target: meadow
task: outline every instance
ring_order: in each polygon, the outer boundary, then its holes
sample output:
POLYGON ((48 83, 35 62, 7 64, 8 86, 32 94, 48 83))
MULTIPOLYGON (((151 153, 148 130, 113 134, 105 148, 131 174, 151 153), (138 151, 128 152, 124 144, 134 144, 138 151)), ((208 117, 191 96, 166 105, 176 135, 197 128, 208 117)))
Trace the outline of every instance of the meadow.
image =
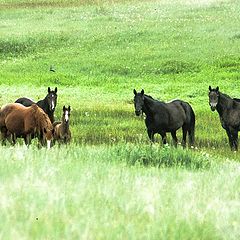
MULTIPOLYGON (((63 105, 71 105, 72 111, 71 117, 72 143, 68 146, 55 146, 50 150, 38 149, 35 141, 28 149, 20 139, 16 146, 0 146, 0 209, 0 239, 239 239, 240 175, 239 153, 231 153, 226 134, 221 126, 217 112, 211 112, 208 102, 208 86, 219 86, 221 91, 239 99, 240 45, 240 6, 238 0, 176 0, 172 1, 162 0, 102 0, 70 0, 11 0, 0 0, 0 105, 15 101, 18 97, 26 96, 36 100, 44 98, 48 87, 58 87, 58 101, 55 119, 60 119, 63 105), (177 98, 187 101, 192 105, 196 115, 196 140, 195 149, 172 148, 170 136, 167 147, 163 147, 159 137, 156 144, 150 145, 145 129, 144 118, 135 116, 133 102, 133 88, 139 91, 143 89, 155 98, 165 101, 177 98), (56 72, 49 71, 51 65, 56 72)), ((181 130, 177 135, 181 140, 181 130)))

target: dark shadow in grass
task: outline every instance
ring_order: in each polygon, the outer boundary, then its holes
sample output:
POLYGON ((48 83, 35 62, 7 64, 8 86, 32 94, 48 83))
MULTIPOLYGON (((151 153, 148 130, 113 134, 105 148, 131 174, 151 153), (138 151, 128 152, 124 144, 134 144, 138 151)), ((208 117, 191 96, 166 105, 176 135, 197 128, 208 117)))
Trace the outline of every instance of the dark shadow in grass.
POLYGON ((26 56, 30 54, 34 53, 38 51, 44 51, 53 49, 57 49, 57 47, 64 46, 66 46, 69 42, 70 41, 69 37, 63 34, 57 35, 46 34, 42 34, 40 35, 31 36, 24 38, 13 38, 5 40, 4 39, 0 39, 0 58, 1 56, 8 57, 15 57, 26 56))
POLYGON ((138 165, 159 167, 163 167, 184 168, 193 170, 208 169, 211 167, 211 163, 210 156, 206 153, 200 153, 193 150, 184 150, 180 148, 167 147, 163 147, 152 145, 132 145, 128 144, 123 147, 122 148, 120 144, 116 149, 118 155, 125 159, 129 165, 138 165))
POLYGON ((170 60, 172 61, 167 61, 161 64, 154 72, 156 74, 172 74, 189 73, 198 72, 200 71, 199 67, 195 64, 194 63, 190 63, 182 61, 174 60, 170 60))
POLYGON ((219 59, 217 60, 216 65, 220 68, 225 70, 229 72, 239 72, 240 70, 240 57, 225 57, 221 59, 219 59))

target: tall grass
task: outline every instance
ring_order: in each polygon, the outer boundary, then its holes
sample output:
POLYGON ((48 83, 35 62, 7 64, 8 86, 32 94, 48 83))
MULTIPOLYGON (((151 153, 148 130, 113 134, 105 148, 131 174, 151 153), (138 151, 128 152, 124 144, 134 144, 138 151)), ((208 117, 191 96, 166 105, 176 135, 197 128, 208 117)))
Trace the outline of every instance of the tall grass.
MULTIPOLYGON (((37 0, 31 1, 19 0, 9 1, 0 1, 0 105, 15 101, 18 97, 27 96, 36 101, 45 97, 48 87, 58 87, 58 102, 55 114, 57 121, 61 118, 62 105, 71 105, 72 111, 70 122, 73 139, 69 146, 55 146, 49 151, 37 148, 35 142, 27 149, 19 139, 17 146, 0 147, 0 207, 0 239, 239 239, 239 154, 230 152, 226 136, 216 112, 211 112, 208 105, 208 85, 219 86, 221 91, 233 97, 239 97, 239 21, 240 6, 237 1, 204 0, 196 1, 187 0, 163 1, 93 1, 37 0), (143 118, 134 116, 133 100, 133 88, 143 89, 155 98, 165 101, 177 98, 190 102, 196 114, 196 142, 194 150, 171 147, 171 137, 167 139, 169 146, 163 147, 158 136, 156 144, 149 145, 143 118), (51 64, 57 72, 49 72, 51 64)), ((181 141, 181 130, 177 136, 181 141)))
POLYGON ((1 195, 0 206, 1 214, 0 219, 2 227, 0 233, 1 238, 6 239, 22 238, 27 239, 44 239, 48 238, 67 239, 120 239, 124 238, 137 239, 226 239, 235 239, 239 238, 238 224, 240 220, 238 212, 239 204, 239 198, 235 190, 239 188, 238 174, 239 164, 231 162, 216 164, 217 159, 198 152, 190 152, 179 149, 176 155, 172 154, 173 150, 167 149, 160 150, 154 147, 150 151, 149 147, 143 146, 144 151, 137 145, 128 145, 124 152, 124 144, 112 146, 97 146, 93 147, 74 145, 59 148, 56 146, 49 151, 45 149, 39 150, 33 146, 28 149, 24 146, 17 146, 13 148, 1 147, 2 156, 0 167, 0 189, 1 195), (140 164, 135 164, 129 168, 129 160, 137 159, 141 156, 152 158, 153 154, 162 156, 167 161, 186 161, 186 166, 177 164, 173 168, 162 165, 158 168, 152 167, 144 167, 140 164), (199 161, 211 163, 207 168, 199 165, 199 161), (184 158, 178 159, 179 154, 184 158))

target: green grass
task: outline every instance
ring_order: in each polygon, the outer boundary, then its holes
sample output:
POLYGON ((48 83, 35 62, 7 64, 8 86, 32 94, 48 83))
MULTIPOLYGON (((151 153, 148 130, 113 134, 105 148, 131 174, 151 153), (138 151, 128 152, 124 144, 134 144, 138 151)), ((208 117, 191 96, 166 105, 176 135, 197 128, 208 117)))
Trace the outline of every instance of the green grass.
POLYGON ((0 174, 1 177, 1 239, 23 238, 23 239, 237 239, 240 235, 237 227, 240 220, 237 209, 239 208, 239 196, 236 195, 236 189, 239 189, 239 163, 228 162, 216 164, 217 159, 202 152, 186 152, 179 149, 177 152, 184 158, 193 160, 187 167, 182 165, 157 168, 151 166, 145 167, 140 163, 131 167, 128 155, 138 158, 151 156, 152 154, 158 154, 168 161, 172 159, 173 153, 172 149, 151 148, 149 146, 143 146, 145 150, 141 150, 142 145, 128 145, 123 153, 124 145, 95 147, 72 145, 71 147, 59 148, 55 147, 50 151, 43 149, 42 150, 32 147, 29 148, 18 146, 11 148, 0 148, 4 157, 1 158, 0 174), (196 169, 199 161, 208 162, 210 165, 207 168, 199 167, 196 169), (194 167, 189 172, 188 167, 194 167), (172 157, 167 160, 167 155, 172 157))
MULTIPOLYGON (((0 238, 5 239, 239 239, 239 153, 230 152, 226 134, 220 124, 218 114, 210 110, 208 103, 208 86, 220 86, 220 91, 239 98, 239 76, 240 6, 238 0, 174 0, 131 1, 123 0, 88 1, 46 0, 0 0, 0 106, 9 103, 24 95, 38 101, 46 96, 48 86, 58 88, 58 101, 55 119, 60 120, 62 105, 72 105, 71 128, 73 137, 71 145, 59 148, 55 146, 49 151, 37 148, 36 140, 28 150, 21 141, 14 148, 10 144, 1 148, 0 180, 0 221, 1 225, 0 238), (146 93, 164 101, 177 98, 190 102, 196 114, 196 149, 172 148, 170 135, 167 140, 170 146, 163 147, 159 136, 156 144, 150 145, 145 128, 144 118, 134 116, 133 88, 139 90, 144 89, 146 93), (55 73, 49 71, 51 64, 56 69, 55 73)), ((177 135, 181 141, 181 130, 177 135)))

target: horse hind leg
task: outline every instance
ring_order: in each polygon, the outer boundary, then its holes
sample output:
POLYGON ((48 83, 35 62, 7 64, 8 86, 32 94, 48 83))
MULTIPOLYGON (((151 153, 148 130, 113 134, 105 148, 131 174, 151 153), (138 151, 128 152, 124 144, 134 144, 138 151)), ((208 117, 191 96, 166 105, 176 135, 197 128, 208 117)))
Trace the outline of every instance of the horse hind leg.
POLYGON ((171 135, 173 139, 174 147, 177 147, 177 144, 178 140, 176 135, 176 131, 172 131, 171 134, 171 135))
POLYGON ((187 133, 187 129, 185 125, 182 127, 182 140, 181 144, 184 149, 186 146, 186 141, 187 133))
POLYGON ((16 143, 16 138, 17 138, 15 133, 13 133, 12 135, 11 133, 12 145, 15 145, 16 143))

